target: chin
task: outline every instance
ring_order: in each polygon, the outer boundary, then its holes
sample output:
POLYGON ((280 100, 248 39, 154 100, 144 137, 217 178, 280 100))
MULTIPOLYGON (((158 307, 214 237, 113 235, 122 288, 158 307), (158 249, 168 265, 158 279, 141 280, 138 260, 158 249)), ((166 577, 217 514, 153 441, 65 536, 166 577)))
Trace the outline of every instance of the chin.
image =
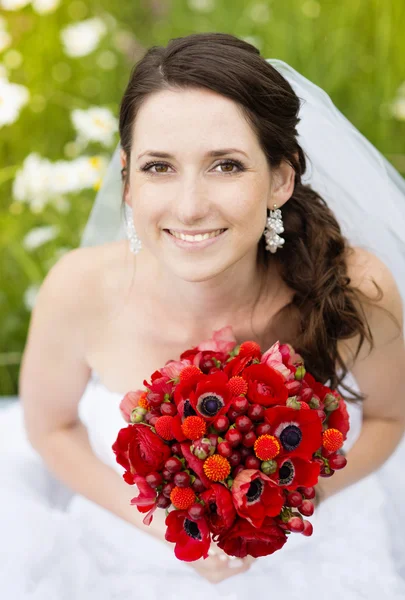
POLYGON ((231 265, 230 264, 214 265, 212 263, 209 265, 199 265, 190 261, 187 265, 185 260, 181 266, 178 262, 177 265, 167 264, 168 269, 171 271, 176 278, 192 283, 200 283, 211 280, 226 272, 231 265))

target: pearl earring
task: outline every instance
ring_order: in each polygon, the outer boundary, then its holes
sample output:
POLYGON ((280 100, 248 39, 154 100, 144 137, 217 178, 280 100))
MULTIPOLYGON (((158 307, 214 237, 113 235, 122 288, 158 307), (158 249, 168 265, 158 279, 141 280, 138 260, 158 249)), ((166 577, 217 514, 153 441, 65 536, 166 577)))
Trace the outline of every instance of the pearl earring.
POLYGON ((284 232, 283 222, 282 217, 281 210, 277 209, 277 205, 274 203, 274 209, 270 211, 267 221, 265 229, 263 234, 266 240, 266 250, 270 251, 273 255, 279 247, 280 249, 284 244, 286 240, 278 235, 284 232))
POLYGON ((126 234, 128 239, 130 243, 130 248, 131 252, 135 255, 142 249, 142 245, 140 240, 137 235, 135 229, 133 219, 132 209, 126 203, 124 208, 125 212, 125 224, 126 234))

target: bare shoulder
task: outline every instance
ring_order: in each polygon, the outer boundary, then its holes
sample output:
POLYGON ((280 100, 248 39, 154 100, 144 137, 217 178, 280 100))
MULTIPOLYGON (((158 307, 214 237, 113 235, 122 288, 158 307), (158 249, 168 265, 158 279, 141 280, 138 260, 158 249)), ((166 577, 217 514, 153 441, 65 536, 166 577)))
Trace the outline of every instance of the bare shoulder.
POLYGON ((348 274, 351 280, 351 285, 359 290, 373 302, 364 307, 368 314, 376 314, 375 308, 381 307, 391 312, 402 324, 402 313, 403 315, 402 301, 398 286, 392 273, 386 264, 374 254, 360 247, 353 247, 348 257, 348 274))
MULTIPOLYGON (((347 262, 350 285, 361 293, 359 297, 364 317, 372 335, 375 348, 382 348, 396 340, 401 344, 403 327, 403 306, 401 296, 395 279, 392 273, 385 263, 374 254, 360 247, 353 247, 350 251, 347 262)), ((359 341, 359 336, 345 340, 341 340, 339 344, 343 355, 352 357, 359 341)), ((358 358, 362 359, 369 354, 370 348, 368 343, 364 342, 358 358)))

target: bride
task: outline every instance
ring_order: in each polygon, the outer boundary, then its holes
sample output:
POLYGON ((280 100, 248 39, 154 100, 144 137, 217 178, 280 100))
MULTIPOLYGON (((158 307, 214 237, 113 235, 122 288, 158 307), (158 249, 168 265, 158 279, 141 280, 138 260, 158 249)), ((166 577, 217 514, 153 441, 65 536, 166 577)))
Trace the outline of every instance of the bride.
POLYGON ((20 376, 21 403, 1 413, 2 456, 0 584, 7 598, 38 600, 220 598, 234 600, 266 593, 294 598, 403 599, 405 582, 400 576, 405 556, 401 534, 400 457, 395 453, 405 428, 405 357, 400 275, 405 255, 400 233, 404 218, 402 179, 333 106, 325 94, 282 62, 264 60, 253 46, 227 34, 205 33, 172 40, 166 48, 152 47, 135 68, 123 97, 120 114, 120 144, 86 229, 83 246, 65 255, 49 273, 41 289, 32 318, 20 376), (299 348, 312 375, 340 390, 346 399, 352 424, 345 448, 349 465, 317 485, 320 503, 313 517, 314 533, 310 539, 293 533, 283 550, 265 558, 231 560, 217 548, 207 559, 185 564, 174 557, 173 546, 165 541, 164 511, 157 511, 150 527, 142 525, 142 515, 128 503, 136 491, 123 480, 111 448, 119 429, 125 426, 118 407, 126 391, 139 389, 153 371, 230 324, 238 343, 251 338, 265 350, 278 339, 299 348), (127 239, 121 237, 119 216, 120 191, 126 211, 127 239), (269 227, 271 216, 279 216, 285 231, 275 235, 269 227), (390 456, 395 463, 389 478, 380 468, 390 456))

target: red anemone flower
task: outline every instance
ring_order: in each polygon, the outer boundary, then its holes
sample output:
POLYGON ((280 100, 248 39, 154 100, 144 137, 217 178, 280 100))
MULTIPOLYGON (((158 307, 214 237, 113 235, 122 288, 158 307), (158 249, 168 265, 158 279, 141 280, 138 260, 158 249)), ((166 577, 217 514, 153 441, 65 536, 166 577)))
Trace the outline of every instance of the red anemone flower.
POLYGON ((179 510, 173 510, 167 516, 165 522, 167 526, 165 537, 167 541, 175 543, 174 553, 178 559, 189 562, 197 560, 202 557, 207 558, 211 540, 208 526, 204 518, 193 520, 189 517, 187 511, 179 510))
POLYGON ((287 540, 287 536, 272 518, 266 517, 259 529, 252 526, 249 522, 244 519, 237 519, 231 529, 213 538, 217 545, 229 555, 243 558, 249 555, 256 558, 272 554, 283 547, 287 540))
POLYGON ((279 439, 281 446, 280 456, 300 456, 305 459, 310 460, 315 452, 322 446, 322 422, 316 410, 297 410, 283 406, 278 406, 266 409, 264 418, 266 422, 271 425, 271 430, 269 433, 279 439))
POLYGON ((229 529, 233 523, 236 517, 236 513, 231 492, 222 484, 213 483, 210 489, 201 493, 200 497, 205 503, 207 507, 206 518, 208 522, 210 530, 215 534, 218 534, 225 530, 229 529))
POLYGON ((284 504, 284 496, 279 486, 266 475, 260 471, 255 469, 244 469, 235 477, 232 487, 232 494, 234 505, 238 514, 249 521, 255 527, 261 528, 264 518, 278 516, 284 504))

